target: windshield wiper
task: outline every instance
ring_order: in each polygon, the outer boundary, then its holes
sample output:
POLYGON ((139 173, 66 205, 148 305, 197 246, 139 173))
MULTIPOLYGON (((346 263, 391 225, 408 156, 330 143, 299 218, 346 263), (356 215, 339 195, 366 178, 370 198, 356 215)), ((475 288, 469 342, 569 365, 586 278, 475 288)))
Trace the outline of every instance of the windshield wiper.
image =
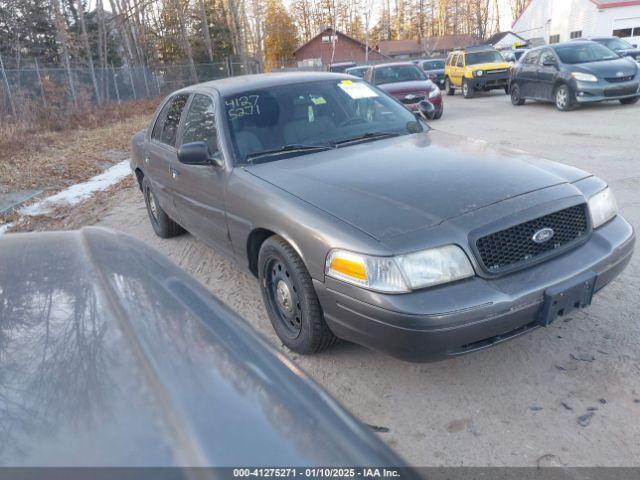
POLYGON ((383 138, 387 138, 400 136, 400 133, 394 132, 369 132, 362 135, 355 137, 337 141, 333 144, 337 147, 343 146, 356 143, 374 140, 383 138))
POLYGON ((288 153, 305 152, 310 153, 316 151, 323 151, 332 149, 336 147, 325 145, 316 145, 294 144, 289 144, 277 149, 258 152, 249 154, 245 157, 245 161, 249 161, 256 164, 255 160, 262 159, 288 153))

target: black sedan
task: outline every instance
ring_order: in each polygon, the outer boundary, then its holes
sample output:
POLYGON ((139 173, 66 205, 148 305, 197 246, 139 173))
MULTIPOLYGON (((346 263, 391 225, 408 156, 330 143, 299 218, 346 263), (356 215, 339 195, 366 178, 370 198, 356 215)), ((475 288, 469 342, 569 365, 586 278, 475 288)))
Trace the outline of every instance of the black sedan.
POLYGON ((640 66, 630 58, 623 58, 603 45, 590 41, 573 41, 565 43, 535 48, 529 51, 513 68, 511 80, 511 100, 514 105, 523 105, 526 99, 531 99, 555 102, 557 108, 563 111, 570 110, 584 103, 618 100, 623 104, 635 104, 640 96, 640 66))
POLYGON ((623 39, 613 36, 606 36, 602 37, 592 37, 587 40, 590 40, 599 43, 612 50, 621 56, 628 56, 635 59, 636 61, 640 61, 640 50, 637 46, 630 43, 623 39))

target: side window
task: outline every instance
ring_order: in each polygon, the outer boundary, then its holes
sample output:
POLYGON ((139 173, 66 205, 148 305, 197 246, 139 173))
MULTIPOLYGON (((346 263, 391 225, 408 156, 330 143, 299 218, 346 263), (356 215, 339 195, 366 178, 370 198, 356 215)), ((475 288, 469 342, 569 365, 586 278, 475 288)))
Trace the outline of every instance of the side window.
POLYGON ((541 66, 545 61, 556 62, 556 59, 553 53, 549 50, 544 50, 546 51, 543 51, 540 57, 540 58, 539 62, 541 66))
POLYGON ((538 62, 540 55, 540 51, 532 51, 527 54, 523 61, 524 64, 529 64, 527 65, 535 64, 538 62))
POLYGON ((175 146, 176 138, 182 112, 187 101, 189 95, 176 95, 165 108, 167 108, 166 114, 162 123, 162 130, 160 133, 158 140, 161 142, 171 146, 175 146))
POLYGON ((160 112, 157 118, 153 128, 151 137, 152 139, 160 141, 164 120, 171 105, 172 100, 168 100, 160 112))
POLYGON ((199 141, 203 141, 207 142, 210 154, 218 151, 217 140, 217 135, 213 102, 211 98, 205 95, 195 94, 185 118, 184 130, 182 136, 182 144, 199 141))
POLYGON ((451 54, 449 54, 447 59, 446 61, 446 65, 450 66, 452 65, 453 57, 455 57, 451 54))
POLYGON ((464 54, 459 54, 457 58, 457 67, 464 67, 464 54))

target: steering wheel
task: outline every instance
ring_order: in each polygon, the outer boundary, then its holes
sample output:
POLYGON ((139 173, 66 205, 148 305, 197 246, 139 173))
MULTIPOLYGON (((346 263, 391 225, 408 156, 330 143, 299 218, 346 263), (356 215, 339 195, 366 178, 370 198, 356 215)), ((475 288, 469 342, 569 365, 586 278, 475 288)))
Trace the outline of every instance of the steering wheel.
POLYGON ((368 122, 366 120, 360 117, 350 117, 352 118, 348 118, 340 123, 338 126, 338 128, 352 125, 365 124, 368 122))

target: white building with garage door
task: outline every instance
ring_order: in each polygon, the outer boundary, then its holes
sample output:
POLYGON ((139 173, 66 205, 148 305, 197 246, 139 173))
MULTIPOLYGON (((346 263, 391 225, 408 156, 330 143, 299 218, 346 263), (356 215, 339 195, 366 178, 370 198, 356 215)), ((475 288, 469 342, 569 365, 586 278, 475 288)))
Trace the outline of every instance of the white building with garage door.
POLYGON ((594 36, 617 36, 625 39, 633 44, 640 44, 640 0, 531 0, 519 18, 514 22, 512 31, 516 34, 527 39, 543 39, 547 43, 555 43, 567 41, 576 38, 594 36))

